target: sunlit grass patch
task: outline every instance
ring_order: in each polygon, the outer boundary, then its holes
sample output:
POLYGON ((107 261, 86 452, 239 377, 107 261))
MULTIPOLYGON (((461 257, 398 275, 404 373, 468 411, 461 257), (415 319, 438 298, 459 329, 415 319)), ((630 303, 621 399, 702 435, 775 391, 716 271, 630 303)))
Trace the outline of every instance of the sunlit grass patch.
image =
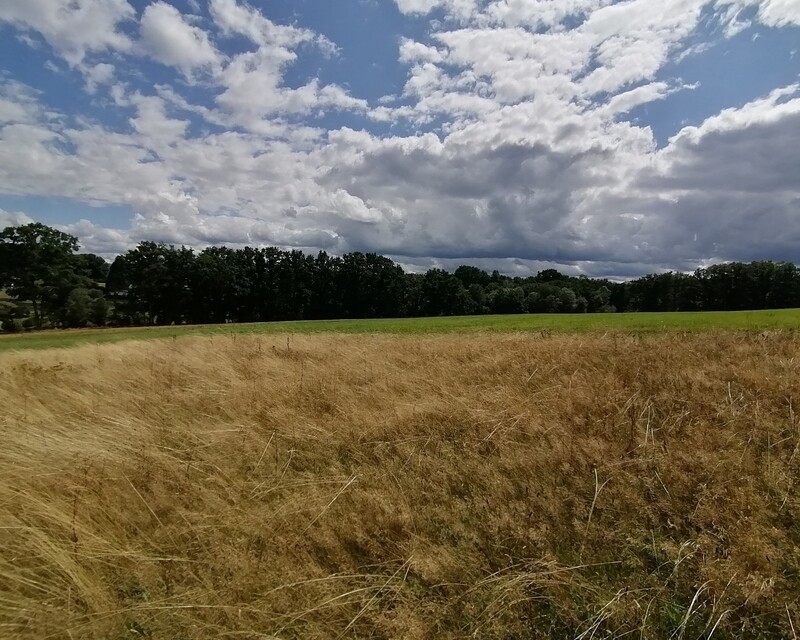
POLYGON ((239 324, 146 327, 110 329, 57 330, 0 336, 0 351, 17 349, 66 347, 87 343, 117 342, 122 340, 173 339, 190 336, 210 335, 339 333, 354 334, 418 334, 472 332, 559 332, 574 333, 614 331, 641 333, 664 332, 695 332, 725 330, 742 330, 757 331, 800 328, 800 309, 725 312, 582 314, 536 314, 389 319, 326 320, 239 324))

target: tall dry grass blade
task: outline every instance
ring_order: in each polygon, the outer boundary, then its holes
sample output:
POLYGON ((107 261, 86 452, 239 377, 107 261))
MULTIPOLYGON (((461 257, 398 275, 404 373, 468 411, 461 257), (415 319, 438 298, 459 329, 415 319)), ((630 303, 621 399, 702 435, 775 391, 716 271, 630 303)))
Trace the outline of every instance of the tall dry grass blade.
POLYGON ((200 640, 210 637, 403 637, 407 638, 522 637, 543 640, 610 637, 673 638, 796 635, 791 603, 800 599, 800 589, 784 568, 796 565, 797 465, 800 435, 792 401, 800 396, 800 333, 631 336, 612 332, 584 336, 487 334, 419 336, 314 336, 274 337, 259 351, 260 338, 220 336, 161 343, 122 343, 65 350, 0 354, 0 636, 27 639, 170 637, 200 640))

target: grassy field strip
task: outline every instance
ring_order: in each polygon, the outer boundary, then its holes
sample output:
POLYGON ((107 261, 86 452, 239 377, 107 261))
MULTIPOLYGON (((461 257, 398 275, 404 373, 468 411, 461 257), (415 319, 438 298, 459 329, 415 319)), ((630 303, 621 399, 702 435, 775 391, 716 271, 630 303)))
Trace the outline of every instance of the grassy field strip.
POLYGON ((306 334, 328 332, 355 334, 365 333, 416 334, 478 331, 501 332, 534 332, 546 330, 556 332, 577 333, 615 330, 628 332, 647 333, 668 331, 693 332, 724 330, 746 330, 757 331, 800 328, 800 309, 795 309, 724 312, 585 314, 540 314, 384 319, 330 320, 235 324, 69 330, 57 330, 0 336, 0 351, 68 347, 81 344, 220 334, 260 334, 291 333, 306 334))

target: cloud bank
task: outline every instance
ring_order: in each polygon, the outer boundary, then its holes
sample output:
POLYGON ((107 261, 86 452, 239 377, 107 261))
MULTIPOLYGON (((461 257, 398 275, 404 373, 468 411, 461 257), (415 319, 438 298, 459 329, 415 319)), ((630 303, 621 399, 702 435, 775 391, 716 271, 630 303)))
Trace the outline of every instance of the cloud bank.
POLYGON ((49 3, 13 0, 0 6, 0 21, 84 77, 84 90, 117 118, 80 116, 52 104, 22 76, 0 78, 0 193, 8 196, 69 198, 93 206, 125 203, 135 214, 116 229, 82 219, 64 222, 89 250, 112 255, 145 238, 201 247, 210 244, 267 244, 333 252, 376 251, 418 268, 472 262, 517 273, 556 264, 571 272, 625 277, 657 269, 690 269, 709 261, 764 258, 800 261, 800 85, 793 83, 724 110, 658 144, 650 126, 632 115, 636 110, 697 88, 665 73, 671 63, 698 50, 698 32, 731 38, 747 23, 790 30, 800 25, 800 6, 794 1, 633 0, 613 5, 599 0, 546 1, 396 0, 397 9, 410 20, 427 21, 424 37, 397 36, 396 64, 405 68, 406 82, 396 93, 379 100, 354 96, 344 83, 314 78, 289 83, 288 72, 305 54, 335 61, 343 46, 306 27, 275 22, 258 10, 236 0, 211 0, 207 13, 187 14, 160 0, 137 12, 124 0, 49 3), (128 76, 146 74, 150 64, 164 70, 166 80, 138 86, 128 76))

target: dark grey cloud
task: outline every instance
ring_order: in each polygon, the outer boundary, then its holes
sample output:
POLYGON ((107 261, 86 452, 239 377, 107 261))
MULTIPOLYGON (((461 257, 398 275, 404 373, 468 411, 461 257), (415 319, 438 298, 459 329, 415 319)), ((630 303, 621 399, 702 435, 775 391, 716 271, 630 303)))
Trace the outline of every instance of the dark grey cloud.
POLYGON ((668 171, 645 178, 642 185, 657 190, 692 190, 727 193, 732 192, 762 194, 768 199, 773 194, 786 191, 797 192, 800 188, 800 111, 766 122, 756 122, 736 129, 714 130, 697 137, 689 135, 679 136, 666 154, 669 160, 668 171))
POLYGON ((577 153, 555 151, 547 145, 539 143, 533 145, 507 144, 485 149, 447 148, 439 153, 420 148, 410 153, 390 148, 367 154, 356 165, 334 168, 319 180, 325 188, 343 188, 369 205, 402 211, 400 220, 366 224, 341 221, 338 230, 350 245, 360 249, 368 246, 389 253, 408 256, 471 257, 514 257, 526 259, 580 259, 576 252, 581 239, 572 227, 576 196, 601 184, 593 168, 612 159, 609 151, 595 148, 577 153))

